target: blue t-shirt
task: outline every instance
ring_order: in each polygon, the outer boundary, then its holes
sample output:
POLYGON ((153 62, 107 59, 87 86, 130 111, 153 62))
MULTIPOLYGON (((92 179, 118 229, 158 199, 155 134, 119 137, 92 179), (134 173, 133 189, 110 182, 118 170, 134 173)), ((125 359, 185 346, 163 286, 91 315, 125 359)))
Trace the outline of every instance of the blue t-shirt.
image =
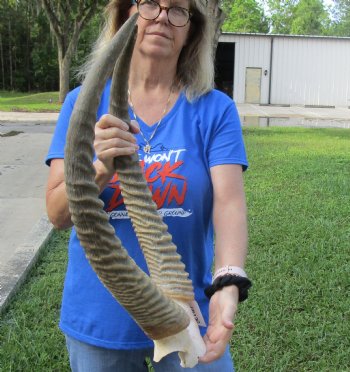
MULTIPOLYGON (((162 215, 193 284, 195 292, 195 298, 201 308, 204 319, 208 322, 208 301, 204 294, 204 288, 211 283, 211 270, 213 259, 213 231, 212 216, 213 192, 210 174, 210 167, 223 164, 240 164, 246 170, 247 163, 240 122, 236 108, 231 99, 219 91, 213 90, 191 104, 182 93, 174 106, 164 117, 154 137, 151 141, 152 149, 149 155, 143 152, 144 140, 140 133, 136 137, 140 147, 139 154, 140 162, 158 208, 158 212, 162 215)), ((100 282, 87 260, 73 227, 69 244, 69 258, 63 293, 60 327, 64 333, 81 341, 98 346, 113 349, 131 349, 153 347, 152 342, 100 282)), ((104 203, 105 211, 110 215, 110 221, 122 243, 139 267, 148 273, 146 263, 124 206, 116 174, 111 180, 100 196, 104 203)), ((61 111, 46 161, 48 165, 51 159, 64 158, 65 140, 71 114, 79 92, 78 88, 68 94, 61 111)), ((96 119, 108 112, 110 82, 108 82, 102 96, 96 119)), ((138 119, 143 134, 148 140, 156 127, 150 126, 138 119)))

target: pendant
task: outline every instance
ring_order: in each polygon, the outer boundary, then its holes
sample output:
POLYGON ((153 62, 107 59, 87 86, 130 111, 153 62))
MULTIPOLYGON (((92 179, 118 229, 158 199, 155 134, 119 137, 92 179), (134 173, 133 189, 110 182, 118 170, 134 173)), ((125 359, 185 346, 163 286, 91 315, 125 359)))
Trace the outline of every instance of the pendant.
POLYGON ((148 144, 144 146, 143 149, 145 153, 149 154, 151 150, 151 146, 148 144))

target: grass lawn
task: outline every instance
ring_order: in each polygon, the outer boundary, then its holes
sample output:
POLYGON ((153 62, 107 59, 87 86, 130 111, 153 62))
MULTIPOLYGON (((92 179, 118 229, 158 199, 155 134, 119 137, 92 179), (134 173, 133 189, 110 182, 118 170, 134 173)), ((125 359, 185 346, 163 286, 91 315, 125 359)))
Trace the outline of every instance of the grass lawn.
MULTIPOLYGON (((350 371, 350 266, 349 262, 350 228, 350 130, 284 128, 244 128, 250 166, 245 175, 245 181, 249 213, 250 244, 246 269, 254 283, 248 301, 240 305, 236 321, 236 328, 231 344, 237 371, 350 371)), ((56 233, 49 243, 41 260, 19 294, 0 319, 0 371, 68 371, 67 357, 65 353, 64 340, 57 327, 63 277, 66 261, 67 233, 56 233)))
POLYGON ((0 111, 12 111, 35 112, 58 112, 62 106, 58 102, 58 92, 32 93, 9 92, 0 90, 0 111))

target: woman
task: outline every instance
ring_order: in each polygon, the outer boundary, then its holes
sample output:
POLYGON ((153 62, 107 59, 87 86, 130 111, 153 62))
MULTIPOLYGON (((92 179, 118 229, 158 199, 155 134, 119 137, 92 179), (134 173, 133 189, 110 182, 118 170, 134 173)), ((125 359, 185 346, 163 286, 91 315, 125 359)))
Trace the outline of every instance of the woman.
MULTIPOLYGON (((239 120, 235 106, 227 96, 213 89, 213 62, 210 55, 210 33, 203 0, 140 0, 136 3, 132 1, 112 0, 107 8, 107 23, 94 54, 100 53, 104 46, 130 14, 139 11, 137 37, 131 62, 129 81, 129 113, 132 120, 132 134, 128 130, 128 125, 117 118, 107 114, 110 88, 110 81, 106 85, 97 114, 98 121, 95 128, 96 178, 111 223, 129 254, 142 269, 147 272, 146 264, 126 213, 113 165, 113 158, 137 152, 159 213, 163 216, 192 281, 196 298, 208 326, 202 330, 207 351, 193 371, 233 370, 228 344, 232 334, 234 317, 239 299, 244 298, 239 282, 245 276, 244 269, 247 241, 246 212, 242 175, 247 163, 239 120), (210 289, 212 296, 209 303, 203 290, 210 285, 213 256, 213 233, 215 229, 215 259, 216 281, 210 289), (228 280, 224 284, 219 281, 225 276, 228 280)), ((72 371, 145 371, 144 359, 152 356, 152 343, 100 282, 87 261, 73 228, 69 245, 69 261, 64 289, 60 326, 66 337, 72 371)), ((50 219, 56 228, 67 228, 72 225, 65 191, 63 158, 66 133, 73 107, 79 92, 79 88, 68 94, 62 109, 47 159, 50 169, 47 190, 47 211, 50 219)), ((182 371, 176 354, 172 354, 153 364, 156 371, 182 371)))

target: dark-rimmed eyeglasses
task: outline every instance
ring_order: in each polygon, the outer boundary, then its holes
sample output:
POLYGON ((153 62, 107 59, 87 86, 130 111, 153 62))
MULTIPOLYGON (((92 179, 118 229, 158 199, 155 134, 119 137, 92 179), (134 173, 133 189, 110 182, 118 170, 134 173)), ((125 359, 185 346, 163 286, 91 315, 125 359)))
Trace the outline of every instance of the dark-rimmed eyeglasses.
POLYGON ((160 14, 162 10, 165 10, 167 13, 168 20, 171 25, 177 27, 184 27, 189 21, 191 17, 191 14, 188 9, 181 7, 177 6, 173 6, 169 7, 161 6, 158 2, 151 0, 137 0, 137 6, 139 14, 143 19, 148 20, 155 20, 160 14))

